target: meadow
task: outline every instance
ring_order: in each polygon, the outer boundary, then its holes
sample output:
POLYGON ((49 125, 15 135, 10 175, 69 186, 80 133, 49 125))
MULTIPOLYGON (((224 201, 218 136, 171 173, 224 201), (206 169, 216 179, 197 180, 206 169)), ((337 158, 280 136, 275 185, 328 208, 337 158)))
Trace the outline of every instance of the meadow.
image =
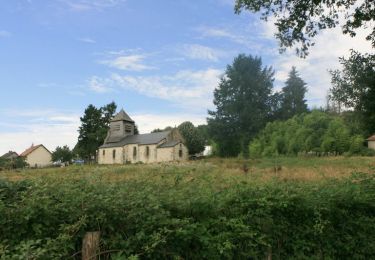
POLYGON ((83 235, 89 231, 101 231, 99 258, 105 259, 290 259, 362 259, 375 258, 375 158, 367 157, 286 157, 251 160, 214 158, 181 163, 102 166, 94 165, 0 172, 0 259, 80 259, 83 235))

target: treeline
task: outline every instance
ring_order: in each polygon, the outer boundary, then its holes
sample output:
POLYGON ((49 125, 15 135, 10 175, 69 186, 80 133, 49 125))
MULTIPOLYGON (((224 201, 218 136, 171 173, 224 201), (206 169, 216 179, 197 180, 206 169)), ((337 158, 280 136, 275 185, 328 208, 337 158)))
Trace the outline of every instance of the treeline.
POLYGON ((332 79, 332 85, 327 98, 327 104, 325 108, 320 108, 321 112, 308 111, 305 96, 307 89, 306 84, 293 66, 281 91, 274 91, 274 71, 271 67, 263 66, 261 58, 248 55, 241 54, 234 59, 233 64, 228 66, 218 86, 214 91, 214 100, 215 110, 209 111, 208 126, 209 139, 213 142, 216 155, 227 157, 241 155, 245 157, 252 156, 283 154, 292 155, 303 153, 314 153, 318 155, 362 154, 367 155, 373 154, 365 146, 364 139, 375 132, 375 55, 362 55, 353 51, 350 59, 340 59, 343 70, 331 71, 332 79))
POLYGON ((306 114, 298 115, 286 121, 277 121, 269 123, 266 126, 254 140, 249 144, 249 152, 251 157, 283 155, 313 154, 316 155, 341 155, 345 154, 350 155, 356 154, 365 155, 375 155, 375 151, 369 149, 364 146, 364 139, 362 135, 355 133, 355 129, 353 129, 345 122, 344 118, 329 114, 321 111, 316 110, 306 114))

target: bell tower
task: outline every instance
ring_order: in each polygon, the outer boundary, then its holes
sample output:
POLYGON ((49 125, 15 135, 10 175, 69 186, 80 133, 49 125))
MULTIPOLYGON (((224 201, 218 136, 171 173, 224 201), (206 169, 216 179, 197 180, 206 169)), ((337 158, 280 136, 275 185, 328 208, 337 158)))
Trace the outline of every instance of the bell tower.
POLYGON ((134 127, 135 123, 123 109, 121 109, 119 113, 118 113, 111 119, 110 123, 110 127, 105 143, 116 142, 117 142, 125 137, 130 135, 134 135, 134 127))

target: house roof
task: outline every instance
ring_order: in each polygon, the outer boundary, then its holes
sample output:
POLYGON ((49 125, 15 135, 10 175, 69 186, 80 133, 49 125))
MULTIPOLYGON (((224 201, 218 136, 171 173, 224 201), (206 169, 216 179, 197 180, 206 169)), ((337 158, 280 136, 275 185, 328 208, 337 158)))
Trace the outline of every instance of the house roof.
POLYGON ((164 139, 166 139, 170 131, 162 131, 164 132, 159 132, 147 134, 131 135, 123 138, 117 142, 106 143, 101 146, 100 147, 100 148, 119 147, 129 144, 137 144, 142 145, 153 144, 157 144, 164 139))
POLYGON ((366 140, 369 141, 375 141, 375 134, 371 136, 366 140))
POLYGON ((157 147, 160 148, 164 148, 173 147, 182 142, 178 140, 173 140, 162 144, 157 147))
POLYGON ((42 144, 40 144, 35 146, 33 145, 20 154, 20 156, 22 156, 23 157, 28 155, 38 148, 40 147, 44 147, 50 154, 50 151, 42 144))
POLYGON ((122 108, 120 111, 120 112, 115 115, 111 120, 111 122, 120 121, 126 121, 134 123, 134 122, 129 116, 122 108))
POLYGON ((10 151, 6 153, 1 156, 1 158, 6 158, 4 159, 18 157, 18 154, 17 153, 13 151, 10 151))

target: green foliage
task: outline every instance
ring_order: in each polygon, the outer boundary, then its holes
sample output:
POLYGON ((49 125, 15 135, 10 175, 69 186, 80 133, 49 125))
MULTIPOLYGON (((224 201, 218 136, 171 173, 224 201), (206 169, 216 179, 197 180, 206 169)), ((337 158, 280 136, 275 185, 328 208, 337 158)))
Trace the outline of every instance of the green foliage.
POLYGON ((96 158, 96 152, 99 146, 102 145, 107 134, 109 127, 110 120, 113 116, 116 110, 117 105, 113 101, 105 106, 97 108, 91 104, 86 108, 83 117, 80 118, 81 122, 81 126, 79 128, 79 133, 78 142, 74 150, 79 156, 89 161, 96 158))
POLYGON ((312 39, 322 30, 335 27, 341 24, 343 33, 355 37, 357 29, 362 29, 367 27, 372 28, 371 33, 365 38, 370 41, 375 48, 375 29, 371 24, 375 19, 374 13, 375 11, 375 5, 373 1, 346 0, 328 1, 321 0, 307 1, 253 0, 237 0, 235 7, 236 13, 240 13, 243 9, 253 12, 259 12, 261 15, 261 19, 266 20, 270 17, 276 18, 275 25, 277 28, 276 38, 280 41, 280 50, 283 51, 287 48, 297 45, 296 50, 297 54, 304 58, 308 54, 308 50, 310 46, 314 45, 312 39), (349 19, 341 20, 340 17, 345 17, 349 19))
POLYGON ((331 115, 315 110, 312 113, 296 116, 286 121, 278 121, 267 124, 264 130, 249 144, 250 156, 252 157, 280 155, 297 155, 301 153, 329 154, 340 155, 346 152, 350 152, 350 154, 362 154, 365 148, 363 145, 363 137, 359 135, 351 135, 350 128, 341 117, 331 115))
POLYGON ((263 67, 261 58, 248 55, 241 54, 234 59, 233 65, 228 65, 224 76, 223 76, 219 85, 214 92, 214 104, 216 107, 216 111, 209 111, 208 125, 209 129, 209 134, 218 145, 218 151, 221 156, 235 156, 241 153, 246 156, 248 155, 248 143, 265 125, 272 117, 272 98, 273 78, 274 72, 271 67, 263 67))
POLYGON ((304 98, 307 91, 306 84, 299 76, 297 71, 295 67, 293 67, 286 82, 282 90, 281 113, 281 119, 288 119, 296 115, 308 112, 306 101, 304 98))
POLYGON ((202 152, 204 150, 205 140, 203 136, 202 135, 192 123, 188 121, 181 123, 178 127, 178 129, 185 141, 185 143, 191 155, 202 152))
MULTIPOLYGON (((319 259, 323 257, 329 259, 371 259, 375 257, 375 200, 375 180, 373 174, 356 174, 349 178, 310 182, 272 180, 268 182, 253 182, 245 177, 235 176, 225 179, 212 171, 212 166, 200 169, 202 173, 191 168, 165 166, 156 173, 149 172, 145 178, 128 179, 122 182, 108 181, 106 172, 113 172, 113 168, 93 168, 72 167, 70 172, 51 174, 46 172, 44 176, 26 181, 0 181, 0 259, 79 259, 83 235, 88 231, 101 230, 100 250, 104 259, 263 259, 270 253, 277 259, 319 259), (184 171, 192 173, 188 179, 184 177, 184 171), (92 172, 82 172, 83 168, 92 172)), ((115 168, 117 176, 127 175, 143 166, 115 168)))
POLYGON ((20 157, 20 156, 16 158, 11 160, 11 159, 0 158, 0 169, 16 169, 23 168, 27 166, 27 164, 24 157, 20 157))
POLYGON ((375 133, 375 55, 371 54, 363 55, 352 50, 351 55, 348 59, 342 58, 339 60, 343 67, 342 71, 337 70, 331 72, 333 87, 331 88, 332 98, 337 101, 342 103, 348 108, 353 108, 358 119, 361 119, 361 124, 356 125, 363 125, 365 130, 365 134, 368 135, 375 133))
POLYGON ((56 147, 55 151, 52 152, 52 161, 70 162, 73 158, 73 154, 72 152, 67 145, 66 145, 62 147, 58 146, 56 147))

